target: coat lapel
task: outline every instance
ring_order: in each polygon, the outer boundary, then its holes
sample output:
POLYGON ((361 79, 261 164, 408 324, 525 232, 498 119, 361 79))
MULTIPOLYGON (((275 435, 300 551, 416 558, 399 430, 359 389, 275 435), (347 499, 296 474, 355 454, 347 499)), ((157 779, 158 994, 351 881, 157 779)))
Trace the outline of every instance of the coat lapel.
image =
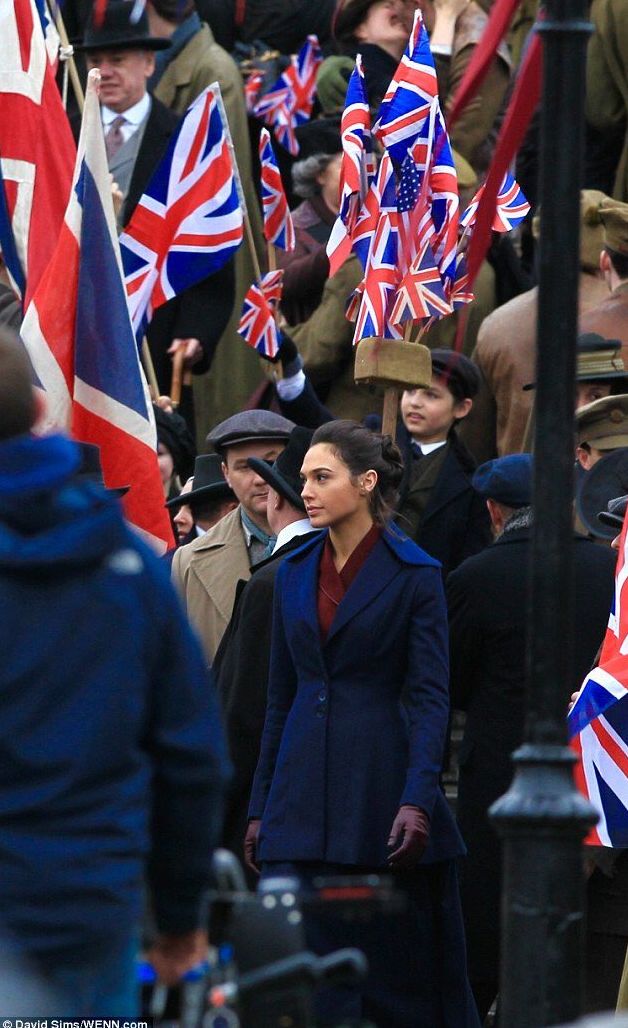
POLYGON ((461 468, 453 449, 450 449, 446 457, 422 519, 422 527, 433 517, 455 498, 470 488, 469 480, 461 468))
MULTIPOLYGON (((327 646, 337 633, 343 627, 362 610, 375 600, 378 595, 386 588, 399 572, 400 568, 399 560, 395 557, 384 540, 380 539, 351 584, 339 606, 329 631, 325 645, 327 646)), ((314 612, 316 628, 318 632, 318 621, 316 609, 316 581, 314 581, 314 612)))

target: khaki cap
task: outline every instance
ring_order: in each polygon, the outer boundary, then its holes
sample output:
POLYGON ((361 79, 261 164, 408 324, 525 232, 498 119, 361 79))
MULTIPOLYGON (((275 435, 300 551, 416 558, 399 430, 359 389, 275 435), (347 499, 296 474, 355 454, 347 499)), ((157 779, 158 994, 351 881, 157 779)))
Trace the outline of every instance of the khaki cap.
POLYGON ((600 216, 603 224, 604 234, 604 245, 610 249, 620 254, 628 255, 628 204, 615 200, 607 199, 600 206, 600 216))
POLYGON ((582 407, 576 411, 575 419, 576 423, 576 433, 578 445, 586 443, 599 450, 611 450, 628 446, 628 393, 614 396, 604 397, 582 407))
MULTIPOLYGON (((589 271, 598 271, 600 254, 605 245, 604 232, 601 215, 601 207, 603 203, 616 204, 606 194, 597 190, 582 190, 580 194, 580 264, 582 269, 589 271)), ((533 219, 533 235, 537 240, 540 236, 540 216, 538 212, 533 219)))

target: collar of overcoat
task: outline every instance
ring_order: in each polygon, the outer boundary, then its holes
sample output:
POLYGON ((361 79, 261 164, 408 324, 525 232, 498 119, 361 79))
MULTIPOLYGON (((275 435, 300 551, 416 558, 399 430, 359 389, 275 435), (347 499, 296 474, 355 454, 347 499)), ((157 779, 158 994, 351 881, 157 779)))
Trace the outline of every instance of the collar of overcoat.
MULTIPOLYGON (((440 567, 439 563, 431 558, 410 540, 396 529, 386 529, 356 576, 339 605, 324 645, 328 646, 340 630, 383 592, 402 570, 404 565, 440 567)), ((320 638, 317 607, 318 570, 322 551, 327 533, 326 531, 297 550, 286 555, 283 562, 282 591, 286 610, 299 610, 318 638, 320 638)))
POLYGON ((249 564, 247 547, 238 506, 223 518, 203 536, 198 538, 192 545, 193 549, 190 555, 190 571, 194 573, 223 616, 229 621, 232 609, 234 579, 249 578, 249 564))

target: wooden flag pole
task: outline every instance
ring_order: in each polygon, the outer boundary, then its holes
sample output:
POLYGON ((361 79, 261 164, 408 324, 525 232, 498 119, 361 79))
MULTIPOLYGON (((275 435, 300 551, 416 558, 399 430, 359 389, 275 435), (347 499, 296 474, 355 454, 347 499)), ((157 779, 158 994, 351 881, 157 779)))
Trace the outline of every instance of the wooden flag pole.
POLYGON ((84 107, 85 99, 71 45, 69 41, 59 4, 55 3, 54 17, 56 28, 60 38, 62 52, 65 51, 65 56, 60 55, 62 60, 67 63, 70 78, 77 102, 80 113, 82 114, 84 107))
POLYGON ((156 402, 160 394, 159 387, 153 362, 146 337, 144 336, 142 342, 141 356, 142 362, 149 386, 149 388, 153 395, 153 400, 156 402))
POLYGON ((177 348, 173 356, 172 369, 172 375, 170 391, 170 397, 172 405, 175 409, 179 406, 181 398, 181 393, 183 381, 183 367, 185 352, 184 345, 180 344, 177 348))
POLYGON ((242 184, 235 150, 229 126, 219 83, 217 81, 211 84, 210 88, 215 94, 224 132, 232 162, 235 184, 239 202, 243 213, 243 221, 246 241, 249 249, 254 271, 255 279, 259 283, 262 277, 258 255, 255 245, 242 184))

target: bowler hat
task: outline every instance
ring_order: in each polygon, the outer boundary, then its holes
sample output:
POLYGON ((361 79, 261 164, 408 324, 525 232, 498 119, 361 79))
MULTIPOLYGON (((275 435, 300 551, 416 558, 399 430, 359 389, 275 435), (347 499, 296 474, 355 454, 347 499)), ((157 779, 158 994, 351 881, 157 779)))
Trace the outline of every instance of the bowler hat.
POLYGON ((147 50, 162 50, 171 47, 170 40, 150 36, 148 18, 145 10, 131 0, 108 0, 104 11, 98 18, 98 5, 94 4, 84 33, 83 42, 75 46, 74 50, 87 51, 132 49, 147 50))
MULTIPOLYGON (((576 495, 576 507, 580 520, 590 533, 599 538, 611 539, 617 534, 618 520, 608 520, 607 506, 609 502, 628 493, 628 447, 622 447, 607 454, 595 463, 589 471, 583 474, 576 495)), ((624 519, 620 518, 619 527, 624 519)))
POLYGON ((76 473, 78 478, 84 481, 92 482, 100 486, 109 494, 120 497, 124 496, 130 489, 130 485, 114 488, 109 488, 105 485, 100 454, 100 446, 84 442, 76 442, 80 452, 80 464, 76 473))
POLYGON ((599 513, 598 518, 601 522, 613 527, 613 537, 622 529, 628 504, 628 495, 624 495, 610 500, 607 505, 607 510, 599 513))
POLYGON ((193 507, 197 503, 223 499, 236 499, 235 495, 223 476, 221 468, 221 457, 216 454, 205 454, 196 457, 194 465, 193 485, 190 491, 167 501, 165 506, 170 509, 176 509, 184 505, 193 507))
POLYGON ((294 507, 305 513, 305 506, 300 494, 302 486, 300 472, 304 457, 310 447, 313 434, 312 430, 297 425, 293 430, 288 440, 287 446, 272 464, 258 458, 249 458, 248 463, 270 486, 294 507))
POLYGON ((207 442, 213 446, 214 450, 222 455, 231 446, 246 442, 264 440, 287 440, 294 427, 294 423, 283 417, 271 411, 258 409, 241 411, 220 423, 211 430, 207 437, 207 442))
POLYGON ((484 463, 477 468, 472 477, 472 486, 477 493, 485 499, 491 499, 496 502, 515 509, 530 505, 532 501, 532 456, 527 453, 522 454, 513 454, 497 458, 484 463))

